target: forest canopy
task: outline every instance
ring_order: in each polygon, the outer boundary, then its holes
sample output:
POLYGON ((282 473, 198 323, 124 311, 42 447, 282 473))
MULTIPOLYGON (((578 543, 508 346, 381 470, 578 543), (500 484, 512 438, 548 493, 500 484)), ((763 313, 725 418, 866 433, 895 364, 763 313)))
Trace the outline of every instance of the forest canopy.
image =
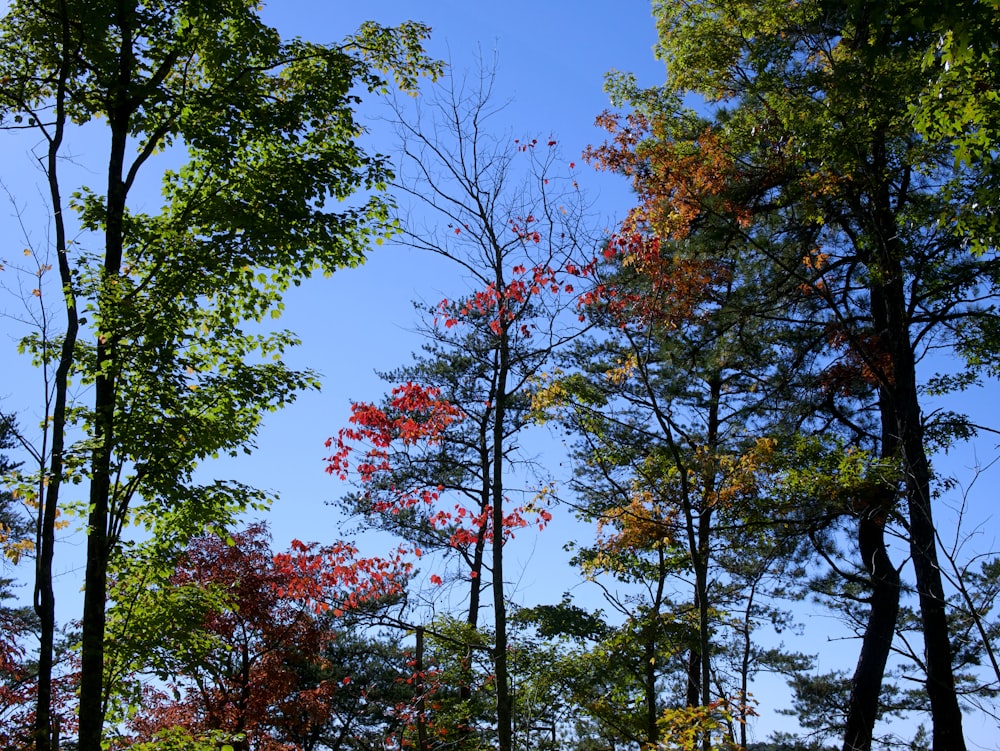
MULTIPOLYGON (((0 23, 0 121, 9 222, 0 256, 0 290, 12 377, 0 403, 0 749, 281 750, 441 749, 958 750, 981 747, 1000 720, 1000 563, 986 496, 999 432, 989 405, 1000 372, 997 9, 994 3, 654 2, 642 28, 623 10, 586 8, 566 27, 599 35, 627 22, 656 42, 635 74, 626 45, 551 42, 573 64, 547 67, 539 43, 498 38, 499 58, 457 59, 433 20, 358 20, 321 10, 303 28, 298 12, 242 0, 14 0, 0 23), (510 42, 522 90, 543 92, 521 107, 503 65, 510 42), (585 61, 603 65, 591 81, 579 78, 585 61)), ((548 28, 547 8, 502 21, 548 28)), ((474 34, 459 13, 444 27, 474 34)))

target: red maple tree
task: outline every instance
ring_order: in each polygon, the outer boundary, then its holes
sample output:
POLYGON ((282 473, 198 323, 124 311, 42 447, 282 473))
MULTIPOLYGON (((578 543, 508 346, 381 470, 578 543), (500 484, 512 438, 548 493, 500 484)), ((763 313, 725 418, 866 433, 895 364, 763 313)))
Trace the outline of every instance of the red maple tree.
POLYGON ((215 536, 195 539, 181 560, 169 585, 173 588, 209 588, 222 593, 227 606, 206 608, 197 627, 204 636, 201 647, 172 655, 170 664, 175 672, 168 685, 147 685, 141 712, 129 721, 129 743, 150 739, 167 730, 182 728, 196 738, 222 737, 238 751, 292 751, 303 748, 301 739, 310 737, 314 730, 334 721, 334 696, 351 684, 351 676, 331 677, 325 653, 336 638, 338 617, 401 592, 412 565, 403 557, 410 551, 399 550, 389 559, 360 558, 354 546, 342 542, 327 546, 293 542, 290 551, 272 555, 267 527, 257 523, 225 540, 215 536))

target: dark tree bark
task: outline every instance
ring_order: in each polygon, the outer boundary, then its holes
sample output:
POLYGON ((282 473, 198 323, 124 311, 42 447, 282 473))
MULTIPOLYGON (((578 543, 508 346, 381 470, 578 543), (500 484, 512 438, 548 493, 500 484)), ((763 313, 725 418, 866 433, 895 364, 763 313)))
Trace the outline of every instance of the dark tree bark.
MULTIPOLYGON (((34 740, 36 751, 58 750, 59 718, 52 714, 52 686, 56 617, 53 584, 53 567, 56 519, 63 476, 66 445, 67 407, 70 373, 75 360, 75 352, 79 329, 79 314, 67 250, 67 239, 58 171, 60 151, 67 122, 67 85, 71 60, 72 39, 69 12, 63 1, 58 7, 61 44, 60 62, 53 96, 55 115, 48 143, 45 167, 51 203, 59 277, 66 309, 66 329, 62 339, 54 386, 51 429, 52 443, 48 471, 44 480, 40 479, 38 511, 36 521, 36 570, 34 590, 34 610, 39 618, 40 634, 38 665, 38 689, 35 709, 34 740)), ((45 462, 45 449, 43 445, 39 461, 45 462)))
MULTIPOLYGON (((861 556, 871 578, 870 609, 858 662, 852 679, 844 739, 844 751, 871 751, 873 730, 877 717, 882 681, 895 630, 900 596, 900 578, 887 553, 884 536, 884 515, 889 506, 883 503, 868 506, 858 522, 858 539, 861 556)), ((890 506, 895 494, 894 489, 888 488, 887 493, 890 506)))
POLYGON ((878 351, 868 353, 873 365, 887 356, 887 363, 880 367, 882 428, 885 443, 889 442, 901 464, 909 525, 910 547, 919 599, 927 668, 927 689, 931 707, 933 739, 932 751, 965 751, 965 743, 953 672, 951 642, 948 629, 943 588, 937 556, 931 501, 931 473, 926 451, 917 382, 916 359, 911 331, 903 259, 907 249, 900 239, 897 213, 906 200, 905 179, 894 202, 888 176, 887 144, 881 138, 872 147, 869 178, 872 186, 867 214, 872 225, 866 229, 874 249, 868 265, 872 271, 871 307, 878 351))
MULTIPOLYGON (((508 646, 506 604, 503 574, 504 518, 504 505, 505 431, 507 424, 508 377, 511 369, 509 331, 509 323, 505 322, 501 324, 497 342, 499 358, 496 374, 496 398, 493 441, 492 524, 493 539, 492 546, 492 566, 495 639, 494 650, 494 663, 496 691, 498 741, 499 751, 513 751, 513 706, 508 673, 508 646)), ((502 271, 498 264, 496 289, 505 289, 502 271)))
MULTIPOLYGON (((117 383, 116 336, 98 336, 97 349, 97 372, 94 395, 94 447, 91 460, 87 552, 82 630, 79 717, 79 748, 83 751, 98 751, 101 747, 106 706, 104 674, 104 646, 109 555, 113 541, 110 531, 112 495, 111 470, 115 440, 115 415, 117 383)), ((131 120, 136 104, 132 93, 134 55, 133 42, 134 5, 126 0, 119 0, 113 22, 120 34, 117 77, 109 91, 108 121, 111 139, 108 167, 107 209, 105 227, 104 281, 115 279, 121 272, 124 242, 124 219, 127 194, 125 155, 131 120)), ((101 297, 107 292, 101 289, 97 306, 102 307, 101 297)))

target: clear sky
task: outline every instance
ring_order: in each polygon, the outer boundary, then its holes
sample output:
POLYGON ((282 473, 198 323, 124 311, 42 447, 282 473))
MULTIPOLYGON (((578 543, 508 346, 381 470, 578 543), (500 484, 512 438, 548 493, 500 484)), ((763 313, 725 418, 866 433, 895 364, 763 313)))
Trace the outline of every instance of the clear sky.
MULTIPOLYGON (((608 104, 602 88, 604 74, 613 69, 636 72, 641 83, 653 85, 663 81, 664 69, 652 54, 656 38, 649 0, 509 0, 503 3, 460 0, 374 0, 353 3, 318 0, 277 0, 264 6, 264 17, 284 35, 334 43, 368 19, 391 25, 407 19, 423 21, 434 29, 428 48, 432 54, 447 60, 456 72, 476 72, 479 57, 498 60, 496 95, 510 102, 494 124, 509 135, 557 139, 566 159, 579 161, 581 149, 603 137, 592 121, 608 104)), ((283 325, 298 333, 304 344, 288 359, 293 365, 315 369, 323 376, 323 392, 306 394, 284 412, 268 417, 254 457, 205 467, 206 474, 235 478, 281 494, 270 516, 277 547, 294 537, 325 542, 340 537, 341 525, 334 510, 324 505, 348 489, 323 471, 324 441, 346 422, 350 400, 377 400, 387 387, 373 373, 407 364, 410 353, 420 347, 410 300, 418 298, 432 302, 467 291, 462 279, 429 260, 389 244, 374 250, 366 266, 311 281, 288 295, 283 325)), ((535 547, 529 539, 518 548, 523 570, 517 598, 522 602, 554 601, 579 578, 565 567, 565 580, 555 575, 565 558, 560 549, 566 539, 591 532, 558 515, 535 547)), ((28 224, 40 200, 42 181, 23 140, 3 138, 0 142, 0 178, 15 196, 28 224)), ((23 360, 15 355, 15 341, 23 332, 8 318, 0 319, 0 362, 10 366, 0 378, 4 409, 16 408, 33 380, 23 360)), ((628 188, 619 178, 593 173, 581 165, 579 184, 599 213, 611 219, 622 216, 631 203, 628 188)), ((365 143, 370 150, 392 154, 395 146, 379 118, 387 113, 374 99, 361 106, 361 118, 372 130, 365 143)), ((11 203, 0 209, 0 258, 16 256, 23 241, 11 203)), ((974 460, 989 461, 995 453, 992 440, 984 440, 975 451, 956 452, 944 460, 967 480, 974 460)), ((10 293, 10 276, 0 292, 0 312, 15 314, 19 303, 10 293)), ((72 541, 58 553, 57 568, 70 572, 77 564, 72 541)), ((965 404, 984 412, 979 422, 988 422, 996 413, 995 403, 979 399, 965 404)), ((835 667, 852 669, 858 642, 848 642, 840 651, 846 662, 835 667)), ((980 539, 983 549, 996 549, 992 524, 986 520, 980 539)), ((803 620, 816 621, 819 611, 804 609, 803 620)), ((33 241, 43 241, 44 229, 32 228, 33 241)), ((62 620, 77 615, 61 611, 62 620)))

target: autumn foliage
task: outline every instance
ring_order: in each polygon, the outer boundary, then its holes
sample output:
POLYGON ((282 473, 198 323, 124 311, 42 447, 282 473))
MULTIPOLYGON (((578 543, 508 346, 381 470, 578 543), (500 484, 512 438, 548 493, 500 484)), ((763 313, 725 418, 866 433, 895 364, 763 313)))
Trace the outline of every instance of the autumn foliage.
POLYGON ((747 181, 749 176, 738 160, 726 149, 715 132, 708 126, 687 142, 664 137, 656 120, 637 112, 626 115, 605 112, 596 120, 609 134, 609 140, 600 146, 588 148, 584 156, 597 168, 621 173, 630 178, 639 198, 639 205, 633 211, 631 223, 646 223, 658 234, 678 240, 688 237, 702 216, 713 211, 723 212, 735 218, 741 226, 749 226, 752 215, 748 205, 736 199, 733 187, 747 181))
MULTIPOLYGON (((481 289, 458 301, 444 299, 438 305, 439 316, 434 319, 435 326, 440 322, 448 328, 473 320, 487 320, 490 333, 498 337, 512 325, 516 326, 515 333, 526 339, 532 337, 532 324, 526 321, 532 317, 528 309, 539 296, 573 295, 575 290, 572 278, 586 277, 592 272, 594 264, 579 266, 569 263, 558 270, 549 265, 537 265, 529 268, 521 264, 514 265, 510 270, 514 278, 504 284, 488 283, 481 289)), ((531 223, 537 221, 533 215, 510 220, 511 230, 519 239, 537 244, 542 240, 539 231, 530 228, 531 223)))
MULTIPOLYGON (((441 398, 439 389, 410 382, 394 388, 384 406, 363 402, 353 404, 349 425, 327 440, 327 447, 337 449, 327 459, 327 472, 347 481, 352 467, 374 512, 394 514, 418 507, 433 528, 445 532, 452 547, 461 548, 476 544, 481 537, 489 542, 496 536, 491 523, 493 511, 490 505, 478 507, 459 501, 448 505, 441 496, 448 489, 443 485, 428 485, 425 478, 413 477, 411 485, 401 486, 385 482, 394 471, 393 452, 402 452, 418 444, 427 447, 437 446, 449 440, 448 428, 466 419, 463 411, 441 398)), ((504 514, 502 536, 506 540, 518 529, 529 525, 528 512, 522 507, 514 507, 504 514)), ((551 514, 542 508, 533 511, 540 529, 551 519, 551 514)), ((432 582, 441 582, 440 576, 432 575, 432 582)))
POLYGON ((203 636, 197 647, 167 658, 175 671, 167 685, 149 684, 145 689, 142 711, 129 722, 129 743, 148 740, 175 727, 183 728, 194 737, 222 737, 236 748, 257 751, 290 751, 301 748, 300 741, 334 720, 334 695, 348 688, 352 677, 326 678, 333 667, 324 656, 337 638, 337 620, 349 611, 370 607, 401 592, 410 569, 401 552, 391 559, 360 559, 354 547, 341 543, 322 547, 294 541, 289 551, 272 556, 266 527, 257 523, 227 540, 212 536, 196 539, 179 563, 169 585, 176 590, 211 590, 222 594, 226 606, 207 605, 196 627, 203 636))

